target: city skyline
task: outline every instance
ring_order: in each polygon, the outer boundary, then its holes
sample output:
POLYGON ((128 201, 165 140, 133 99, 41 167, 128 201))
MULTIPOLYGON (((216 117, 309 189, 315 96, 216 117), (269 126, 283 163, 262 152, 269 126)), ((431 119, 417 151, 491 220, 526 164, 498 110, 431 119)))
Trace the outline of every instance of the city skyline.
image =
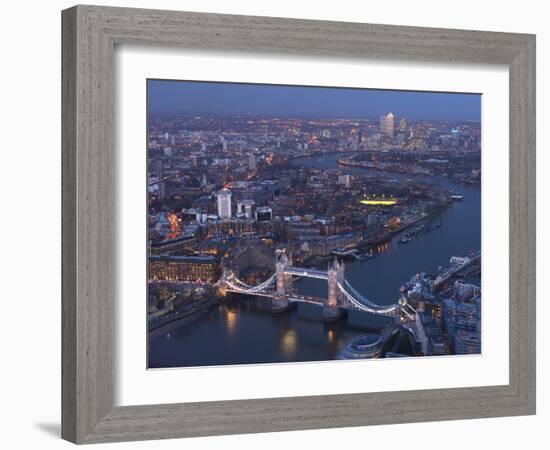
POLYGON ((464 121, 480 122, 481 118, 481 95, 474 93, 457 93, 330 87, 217 82, 188 81, 149 79, 147 85, 148 114, 193 114, 244 115, 274 117, 319 118, 374 118, 391 112, 397 117, 406 117, 412 120, 464 121))
POLYGON ((465 121, 466 116, 481 117, 480 95, 211 83, 149 80, 147 120, 148 262, 147 279, 148 367, 153 368, 471 354, 481 353, 481 121, 465 121), (317 117, 297 117, 313 110, 317 117), (368 116, 360 118, 343 117, 346 113, 368 116))

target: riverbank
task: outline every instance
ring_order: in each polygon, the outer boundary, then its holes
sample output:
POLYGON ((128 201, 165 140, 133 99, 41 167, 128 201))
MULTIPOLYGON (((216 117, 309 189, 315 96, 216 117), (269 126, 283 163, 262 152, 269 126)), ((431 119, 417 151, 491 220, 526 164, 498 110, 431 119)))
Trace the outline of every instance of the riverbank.
POLYGON ((415 172, 394 167, 381 167, 373 163, 366 161, 355 161, 353 158, 360 155, 358 153, 347 158, 337 160, 338 165, 350 167, 357 169, 362 169, 371 170, 393 174, 397 174, 415 177, 439 177, 448 179, 458 183, 479 188, 481 187, 481 183, 479 182, 467 180, 443 173, 436 174, 429 171, 423 172, 415 172))
MULTIPOLYGON (((390 241, 395 237, 401 234, 402 232, 416 224, 425 220, 429 220, 436 216, 445 212, 445 211, 454 204, 452 202, 437 208, 427 213, 424 213, 415 217, 391 231, 387 231, 384 235, 369 239, 364 239, 358 242, 356 246, 357 250, 366 251, 370 251, 377 247, 390 241)), ((320 267, 321 265, 329 263, 334 257, 332 253, 328 255, 319 255, 311 257, 305 260, 302 265, 305 267, 320 267)))
POLYGON ((333 150, 335 151, 325 152, 314 152, 307 154, 291 156, 290 161, 298 160, 308 158, 323 157, 327 155, 342 154, 358 153, 358 151, 356 150, 333 150))
POLYGON ((213 306, 217 306, 223 302, 223 298, 215 296, 203 302, 199 303, 188 310, 180 313, 176 310, 172 316, 168 317, 164 320, 161 319, 160 323, 148 327, 148 333, 156 332, 163 333, 167 331, 164 328, 177 322, 178 327, 187 323, 188 323, 198 317, 203 313, 207 312, 207 310, 213 306))
POLYGON ((424 213, 414 218, 399 226, 393 230, 389 231, 383 236, 371 241, 365 240, 360 242, 357 247, 363 249, 367 248, 368 249, 385 243, 389 241, 407 229, 416 224, 425 220, 428 220, 439 214, 441 214, 447 210, 453 204, 451 203, 445 205, 435 209, 427 213, 424 213))

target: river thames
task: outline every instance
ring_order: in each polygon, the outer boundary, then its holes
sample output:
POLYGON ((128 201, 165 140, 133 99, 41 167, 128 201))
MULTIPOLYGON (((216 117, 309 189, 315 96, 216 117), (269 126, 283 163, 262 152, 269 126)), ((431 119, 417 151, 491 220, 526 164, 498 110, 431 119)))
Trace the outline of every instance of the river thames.
MULTIPOLYGON (((381 319, 358 312, 350 312, 347 319, 331 323, 323 323, 320 307, 301 303, 295 310, 273 315, 264 300, 239 298, 213 307, 189 321, 174 324, 149 337, 149 368, 286 362, 332 360, 343 346, 354 337, 373 331, 383 325, 381 319)), ((353 260, 346 263, 345 278, 360 292, 374 302, 383 305, 395 303, 399 296, 399 287, 418 272, 434 273, 441 266, 447 265, 451 256, 462 256, 481 248, 481 193, 479 188, 441 177, 415 176, 384 172, 386 176, 402 180, 409 179, 435 184, 463 195, 463 202, 457 202, 440 214, 441 227, 416 238, 406 245, 399 245, 396 237, 380 248, 375 258, 364 261, 353 260)), ((328 154, 323 156, 295 159, 293 165, 333 169, 337 167, 338 154, 328 154)), ((326 296, 326 282, 304 279, 295 284, 301 293, 326 296)), ((375 170, 347 167, 346 173, 379 175, 383 173, 375 170)))

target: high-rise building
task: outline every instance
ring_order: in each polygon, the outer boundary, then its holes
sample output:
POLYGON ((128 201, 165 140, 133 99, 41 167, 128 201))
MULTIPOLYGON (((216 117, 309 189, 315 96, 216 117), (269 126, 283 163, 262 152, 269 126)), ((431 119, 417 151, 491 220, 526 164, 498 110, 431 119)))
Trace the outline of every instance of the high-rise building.
POLYGON ((394 129, 394 116, 391 112, 386 115, 380 117, 380 133, 390 137, 393 137, 394 129))
POLYGON ((481 338, 480 333, 464 330, 457 330, 454 339, 454 352, 459 355, 466 354, 477 354, 481 353, 481 338))
POLYGON ((269 207, 258 207, 256 210, 256 221, 260 222, 263 221, 271 221, 272 219, 272 209, 269 207))
POLYGON ((252 219, 253 215, 253 209, 255 204, 254 200, 249 199, 245 199, 240 201, 237 203, 237 214, 242 215, 244 214, 245 218, 248 219, 252 219))
POLYGON ((227 152, 228 148, 228 144, 226 140, 224 139, 222 139, 222 150, 224 153, 227 152))
POLYGON ((230 219, 232 210, 231 209, 231 204, 232 194, 230 190, 226 189, 222 189, 217 193, 217 197, 218 217, 222 219, 230 219))
POLYGON ((167 156, 171 157, 173 154, 173 152, 172 147, 168 146, 166 147, 164 147, 164 152, 165 156, 167 156))
POLYGON ((255 154, 251 153, 249 153, 248 156, 248 167, 249 171, 252 171, 256 170, 257 166, 256 163, 256 158, 255 154))
POLYGON ((164 182, 160 182, 158 185, 158 191, 157 189, 158 199, 160 201, 164 201, 166 198, 166 186, 164 182))
POLYGON ((404 132, 406 131, 407 127, 407 123, 405 119, 406 118, 401 118, 399 124, 399 131, 404 132))
POLYGON ((479 287, 458 282, 455 286, 455 296, 451 299, 444 299, 442 303, 442 326, 449 347, 455 354, 474 353, 479 353, 476 346, 480 346, 481 338, 481 312, 480 297, 475 295, 472 299, 470 296, 479 294, 479 287), (460 331, 461 335, 456 339, 460 331), (461 298, 466 300, 462 302, 461 298))
POLYGON ((348 174, 344 175, 339 175, 338 178, 338 183, 339 185, 343 185, 344 187, 349 188, 350 186, 351 176, 348 174))
POLYGON ((160 181, 164 176, 164 167, 163 160, 159 159, 157 159, 156 162, 156 174, 160 181))
POLYGON ((405 133, 401 132, 398 132, 396 136, 397 145, 402 146, 404 146, 406 142, 406 138, 405 133))

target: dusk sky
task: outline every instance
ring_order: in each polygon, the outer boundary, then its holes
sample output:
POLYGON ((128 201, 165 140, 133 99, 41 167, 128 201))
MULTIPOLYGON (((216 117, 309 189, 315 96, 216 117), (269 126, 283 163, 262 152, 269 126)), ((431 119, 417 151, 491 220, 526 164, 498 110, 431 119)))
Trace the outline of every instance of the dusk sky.
POLYGON ((404 116, 411 119, 446 120, 472 120, 479 121, 481 116, 481 94, 459 94, 424 92, 337 88, 327 88, 228 83, 158 80, 148 80, 148 111, 152 113, 233 114, 245 114, 290 117, 322 117, 363 118, 376 117, 391 112, 397 117, 404 116))

